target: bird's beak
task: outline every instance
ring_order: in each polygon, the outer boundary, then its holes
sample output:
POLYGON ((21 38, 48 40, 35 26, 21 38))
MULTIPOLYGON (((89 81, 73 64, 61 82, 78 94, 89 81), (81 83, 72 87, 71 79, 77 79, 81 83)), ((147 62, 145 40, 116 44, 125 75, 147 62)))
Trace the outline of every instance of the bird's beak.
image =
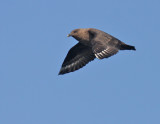
POLYGON ((67 37, 70 37, 72 35, 68 34, 67 37))

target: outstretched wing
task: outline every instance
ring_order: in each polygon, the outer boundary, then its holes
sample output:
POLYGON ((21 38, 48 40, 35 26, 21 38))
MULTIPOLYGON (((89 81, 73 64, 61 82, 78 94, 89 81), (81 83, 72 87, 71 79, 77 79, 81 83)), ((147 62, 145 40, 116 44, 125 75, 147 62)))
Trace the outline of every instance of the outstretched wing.
POLYGON ((91 48, 80 43, 77 44, 70 49, 64 61, 60 70, 59 75, 67 73, 72 72, 81 68, 91 61, 95 59, 95 56, 92 51, 92 48, 91 48))

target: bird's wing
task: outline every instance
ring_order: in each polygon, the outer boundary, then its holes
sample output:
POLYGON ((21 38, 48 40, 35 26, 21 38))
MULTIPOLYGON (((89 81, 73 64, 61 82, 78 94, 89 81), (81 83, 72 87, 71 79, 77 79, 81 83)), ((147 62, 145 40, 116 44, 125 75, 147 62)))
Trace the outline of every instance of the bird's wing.
POLYGON ((114 38, 110 37, 100 36, 97 35, 96 37, 91 40, 92 48, 94 55, 95 53, 96 58, 100 59, 107 58, 115 54, 119 51, 119 49, 117 45, 118 44, 118 40, 114 38))
POLYGON ((81 68, 91 61, 95 59, 95 56, 92 51, 92 48, 91 48, 80 43, 77 44, 70 49, 64 61, 60 70, 59 75, 67 73, 72 72, 81 68))

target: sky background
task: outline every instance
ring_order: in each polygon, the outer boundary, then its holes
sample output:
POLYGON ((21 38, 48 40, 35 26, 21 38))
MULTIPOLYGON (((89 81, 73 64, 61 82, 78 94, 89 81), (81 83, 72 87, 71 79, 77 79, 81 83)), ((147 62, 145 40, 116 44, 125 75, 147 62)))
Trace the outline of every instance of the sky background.
POLYGON ((159 53, 160 42, 159 38, 160 34, 160 0, 100 0, 96 1, 90 0, 6 0, 0 0, 0 124, 160 124, 160 51, 159 53), (62 63, 69 49, 77 43, 75 39, 66 37, 69 32, 76 28, 96 28, 104 31, 114 36, 128 44, 136 46, 137 51, 121 51, 116 55, 107 59, 92 61, 83 68, 75 72, 60 76, 58 74, 62 63))

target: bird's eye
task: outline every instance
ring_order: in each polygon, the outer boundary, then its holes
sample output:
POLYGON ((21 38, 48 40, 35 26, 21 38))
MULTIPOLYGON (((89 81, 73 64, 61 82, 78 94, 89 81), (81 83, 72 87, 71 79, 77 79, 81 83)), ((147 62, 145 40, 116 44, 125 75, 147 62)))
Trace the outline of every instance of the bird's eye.
POLYGON ((77 30, 75 30, 74 33, 77 33, 77 30))

